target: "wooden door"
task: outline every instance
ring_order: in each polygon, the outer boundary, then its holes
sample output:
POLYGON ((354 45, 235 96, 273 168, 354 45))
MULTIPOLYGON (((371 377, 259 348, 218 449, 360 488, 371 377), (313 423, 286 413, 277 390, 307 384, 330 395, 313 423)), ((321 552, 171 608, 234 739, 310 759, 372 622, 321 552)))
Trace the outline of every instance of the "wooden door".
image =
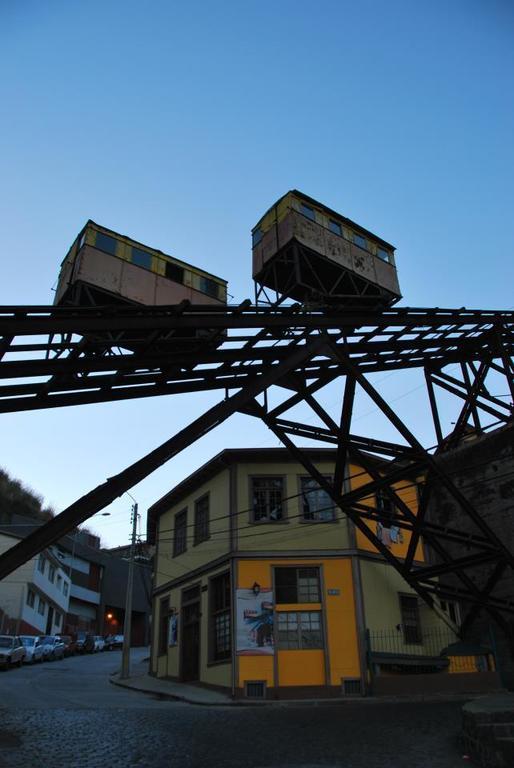
POLYGON ((200 625, 200 602, 194 602, 182 607, 181 668, 181 679, 184 681, 195 681, 199 679, 200 625))

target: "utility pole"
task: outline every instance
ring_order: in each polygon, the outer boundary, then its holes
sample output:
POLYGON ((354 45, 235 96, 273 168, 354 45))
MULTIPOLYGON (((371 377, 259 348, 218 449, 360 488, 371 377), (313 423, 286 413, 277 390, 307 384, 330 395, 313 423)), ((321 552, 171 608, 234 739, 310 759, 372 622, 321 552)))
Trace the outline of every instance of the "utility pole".
POLYGON ((122 663, 120 677, 122 679, 128 678, 130 673, 130 655, 131 633, 132 602, 133 590, 133 580, 136 538, 138 514, 138 504, 134 503, 132 507, 132 533, 130 555, 126 596, 124 624, 124 633, 122 653, 122 663))

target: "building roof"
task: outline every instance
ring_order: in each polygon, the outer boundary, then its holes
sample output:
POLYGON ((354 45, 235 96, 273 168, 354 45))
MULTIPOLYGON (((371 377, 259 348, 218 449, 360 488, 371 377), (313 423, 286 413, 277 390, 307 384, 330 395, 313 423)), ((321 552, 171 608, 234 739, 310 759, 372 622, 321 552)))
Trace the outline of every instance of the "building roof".
POLYGON ((341 220, 351 228, 371 238, 383 246, 396 250, 393 245, 364 227, 339 213, 317 200, 296 189, 291 189, 272 204, 260 218, 257 226, 263 218, 289 194, 292 194, 321 209, 330 216, 341 220))

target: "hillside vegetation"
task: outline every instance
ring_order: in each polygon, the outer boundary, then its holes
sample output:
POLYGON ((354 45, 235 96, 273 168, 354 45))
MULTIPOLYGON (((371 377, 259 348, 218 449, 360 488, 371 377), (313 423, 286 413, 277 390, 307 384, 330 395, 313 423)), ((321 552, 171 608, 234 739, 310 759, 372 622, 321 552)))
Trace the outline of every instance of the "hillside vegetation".
POLYGON ((0 468, 0 520, 10 519, 14 515, 20 515, 42 521, 46 521, 54 517, 55 513, 51 507, 44 507, 43 498, 27 486, 20 481, 10 476, 4 469, 0 468))

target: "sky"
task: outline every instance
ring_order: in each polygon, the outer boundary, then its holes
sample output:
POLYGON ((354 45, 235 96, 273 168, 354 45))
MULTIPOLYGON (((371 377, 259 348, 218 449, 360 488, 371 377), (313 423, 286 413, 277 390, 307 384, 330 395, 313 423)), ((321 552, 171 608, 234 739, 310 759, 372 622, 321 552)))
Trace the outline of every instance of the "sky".
MULTIPOLYGON (((266 209, 290 188, 298 188, 394 244, 404 306, 505 309, 513 307, 514 175, 514 5, 508 0, 398 0, 245 2, 97 0, 0 0, 0 95, 3 115, 0 136, 0 301, 1 305, 51 304, 61 259, 88 218, 228 279, 232 303, 253 296, 250 230, 266 209)), ((168 438, 219 399, 210 393, 3 415, 0 465, 43 496, 58 511, 168 438)), ((131 490, 139 505, 143 533, 148 506, 224 447, 277 446, 277 440, 259 422, 237 415, 131 490)), ((380 388, 429 446, 434 442, 415 372, 406 372, 379 380, 380 388)), ((108 547, 128 542, 132 499, 125 495, 109 506, 110 517, 92 517, 89 525, 108 547)), ((363 433, 395 439, 393 432, 363 397, 356 405, 356 422, 363 433)), ((341 393, 328 393, 327 404, 337 412, 341 393)))

